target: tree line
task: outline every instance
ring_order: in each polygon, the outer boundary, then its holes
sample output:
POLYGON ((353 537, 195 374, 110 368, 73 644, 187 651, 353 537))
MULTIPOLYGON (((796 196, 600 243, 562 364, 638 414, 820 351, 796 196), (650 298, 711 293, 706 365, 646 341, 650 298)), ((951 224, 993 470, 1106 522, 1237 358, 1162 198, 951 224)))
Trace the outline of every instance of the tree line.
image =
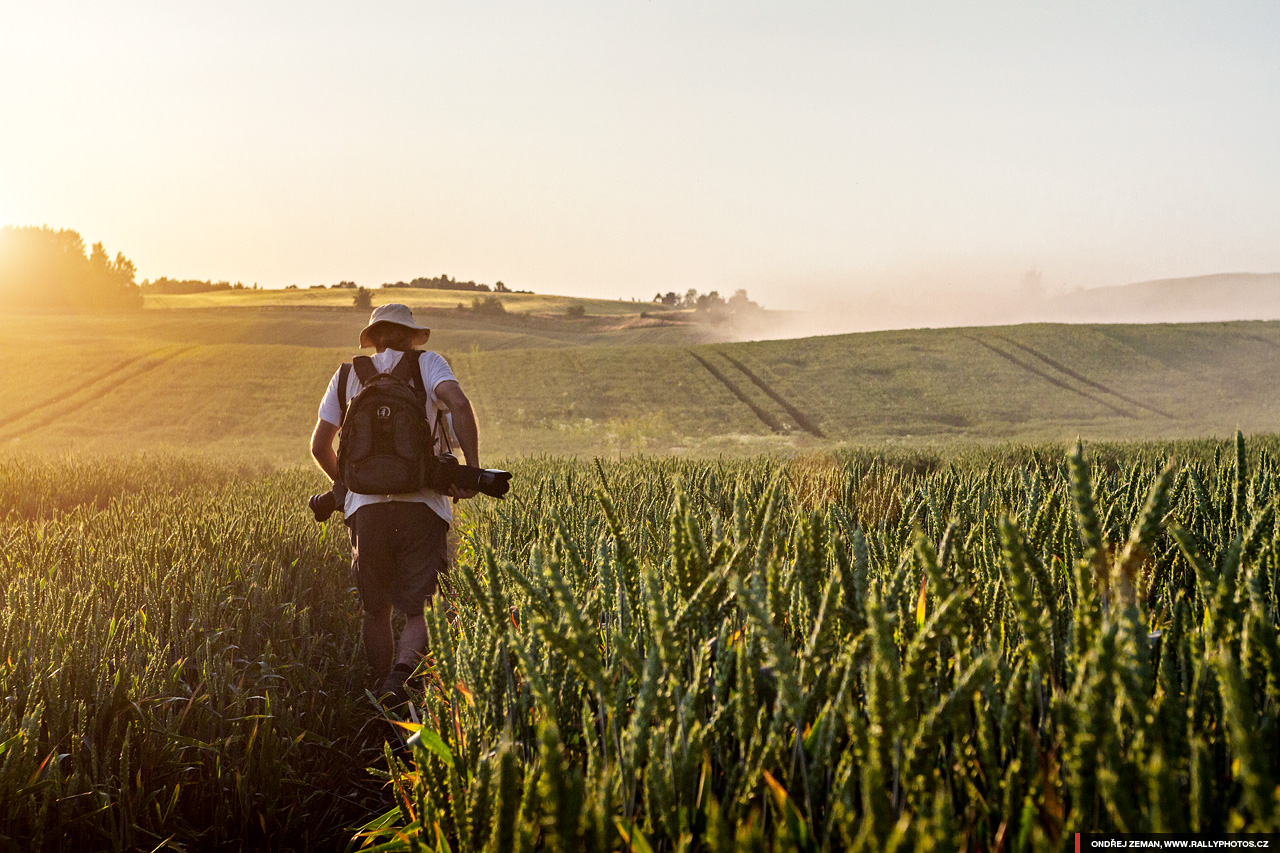
MULTIPOLYGON (((420 277, 408 282, 403 281, 381 284, 382 289, 404 288, 450 290, 492 293, 533 293, 528 290, 512 290, 500 280, 493 285, 468 281, 459 281, 446 274, 430 278, 420 277)), ((143 292, 158 294, 186 294, 232 290, 258 290, 258 284, 247 286, 240 282, 232 283, 226 281, 192 280, 179 280, 162 277, 152 281, 144 280, 141 285, 143 292)), ((334 284, 315 284, 303 288, 296 284, 287 285, 284 290, 359 290, 364 289, 353 281, 344 280, 334 284)))
POLYGON ((682 295, 673 291, 665 294, 656 293, 652 302, 674 307, 707 311, 727 311, 735 313, 760 309, 759 305, 750 299, 745 289, 739 289, 727 300, 714 290, 707 293, 699 293, 695 288, 690 288, 682 295))
POLYGON ((179 280, 161 277, 153 281, 144 279, 140 286, 144 294, 156 294, 175 295, 234 290, 258 290, 257 284, 246 286, 240 282, 231 283, 227 281, 191 280, 179 280))
POLYGON ((0 231, 0 292, 4 297, 4 307, 25 311, 73 312, 102 312, 139 310, 142 306, 142 292, 135 282, 136 266, 120 252, 112 259, 100 241, 87 250, 82 235, 71 229, 54 229, 47 226, 4 226, 0 231))
POLYGON ((403 281, 381 284, 382 289, 407 288, 451 290, 505 293, 533 293, 528 290, 512 290, 500 280, 492 286, 474 281, 461 281, 451 278, 447 273, 432 278, 420 277, 408 282, 403 281))

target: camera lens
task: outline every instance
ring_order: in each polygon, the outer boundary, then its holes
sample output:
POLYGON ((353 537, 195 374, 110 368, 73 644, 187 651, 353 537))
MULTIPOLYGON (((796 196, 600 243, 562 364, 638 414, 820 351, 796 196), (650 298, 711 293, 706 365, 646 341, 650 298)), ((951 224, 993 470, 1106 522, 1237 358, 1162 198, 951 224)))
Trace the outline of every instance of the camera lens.
POLYGON ((314 517, 317 522, 325 522, 333 513, 336 510, 337 504, 334 493, 331 489, 331 491, 311 496, 308 501, 308 505, 314 517))
POLYGON ((509 483, 512 475, 508 472, 496 469, 485 469, 480 471, 477 477, 476 490, 497 498, 501 498, 506 495, 510 488, 509 483))

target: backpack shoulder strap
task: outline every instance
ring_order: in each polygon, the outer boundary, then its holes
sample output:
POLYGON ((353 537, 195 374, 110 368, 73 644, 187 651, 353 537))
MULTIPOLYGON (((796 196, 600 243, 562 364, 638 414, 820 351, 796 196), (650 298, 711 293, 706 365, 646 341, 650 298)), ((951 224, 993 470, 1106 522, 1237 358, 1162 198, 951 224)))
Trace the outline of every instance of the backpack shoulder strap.
POLYGON ((340 368, 338 381, 337 394, 343 421, 345 421, 345 417, 348 406, 348 396, 347 394, 352 367, 352 363, 343 363, 340 368))
POLYGON ((411 384, 422 385, 420 362, 421 351, 409 350, 404 352, 401 358, 391 372, 394 377, 411 384))
POLYGON ((362 384, 367 384, 379 373, 373 363, 372 359, 368 356, 361 355, 353 358, 352 363, 356 374, 362 384))
POLYGON ((392 371, 392 375, 401 381, 406 382, 423 401, 425 407, 426 399, 426 390, 421 368, 421 360, 422 351, 414 350, 407 350, 392 371))

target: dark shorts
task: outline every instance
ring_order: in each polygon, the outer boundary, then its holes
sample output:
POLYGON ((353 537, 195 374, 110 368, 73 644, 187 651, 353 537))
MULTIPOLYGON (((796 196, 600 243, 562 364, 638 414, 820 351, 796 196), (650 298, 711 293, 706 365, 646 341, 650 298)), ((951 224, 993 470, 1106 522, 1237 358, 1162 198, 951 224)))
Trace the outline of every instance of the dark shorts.
POLYGON ((352 546, 352 567, 363 606, 368 611, 380 611, 391 605, 407 615, 422 615, 426 598, 438 592, 438 575, 448 569, 447 534, 449 525, 424 503, 392 501, 362 506, 348 520, 352 546))

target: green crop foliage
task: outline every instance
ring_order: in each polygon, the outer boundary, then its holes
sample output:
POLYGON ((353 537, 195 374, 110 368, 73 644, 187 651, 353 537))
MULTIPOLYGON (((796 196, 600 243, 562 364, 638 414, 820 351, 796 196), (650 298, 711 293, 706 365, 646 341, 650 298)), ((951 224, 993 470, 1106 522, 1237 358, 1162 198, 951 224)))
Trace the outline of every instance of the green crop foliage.
POLYGON ((1054 456, 1013 449, 951 464, 913 458, 831 457, 827 491, 815 495, 812 461, 629 461, 591 466, 545 460, 524 466, 521 494, 508 504, 472 504, 447 614, 453 630, 441 634, 422 722, 437 747, 392 760, 392 774, 408 793, 363 840, 386 850, 840 850, 1061 849, 1074 830, 1273 831, 1280 827, 1276 537, 1273 457, 1236 445, 1143 446, 1054 456), (493 823, 493 798, 476 794, 502 778, 502 820, 493 823))
POLYGON ((839 452, 798 459, 522 460, 511 498, 461 505, 456 564, 428 621, 432 647, 423 667, 416 736, 400 751, 363 693, 359 622, 340 520, 315 526, 301 503, 319 478, 304 470, 266 471, 193 457, 0 461, 0 834, 22 849, 130 849, 236 847, 413 850, 1059 850, 1075 830, 1280 831, 1280 641, 1276 438, 1228 442, 973 450, 947 457, 839 452))
POLYGON ((379 749, 359 736, 369 714, 360 705, 360 653, 351 641, 358 623, 340 531, 315 525, 297 503, 317 479, 309 472, 267 474, 180 457, 124 461, 0 462, 0 728, 0 835, 18 849, 155 849, 167 841, 189 847, 312 847, 339 836, 382 800, 362 768, 377 760, 379 749))

